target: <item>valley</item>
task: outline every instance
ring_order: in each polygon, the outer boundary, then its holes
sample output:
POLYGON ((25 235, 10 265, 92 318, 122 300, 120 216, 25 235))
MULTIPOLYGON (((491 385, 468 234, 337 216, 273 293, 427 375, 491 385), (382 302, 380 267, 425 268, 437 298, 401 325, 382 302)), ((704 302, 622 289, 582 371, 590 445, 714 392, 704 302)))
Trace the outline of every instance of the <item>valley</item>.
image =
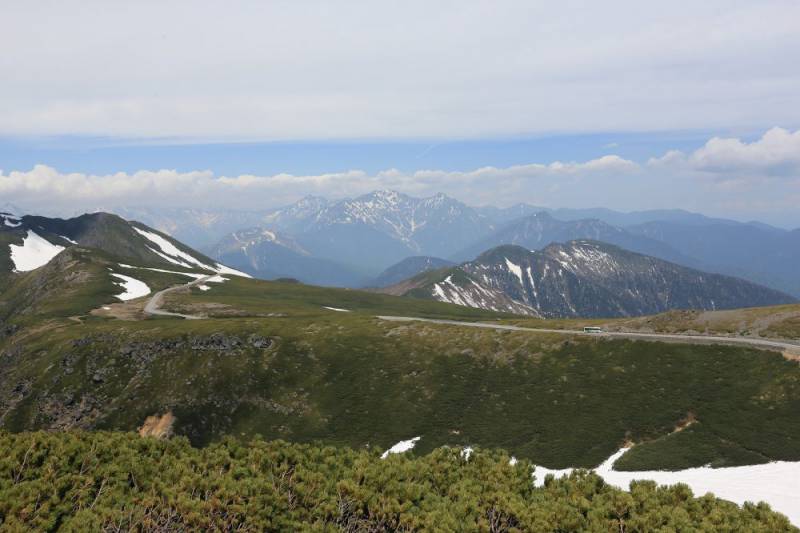
MULTIPOLYGON (((110 247, 98 236, 94 247, 82 245, 77 231, 51 261, 31 271, 6 273, 0 343, 0 432, 85 431, 135 432, 148 425, 157 425, 161 436, 183 437, 196 447, 215 446, 233 437, 245 442, 261 439, 381 451, 398 442, 418 437, 408 454, 421 458, 443 447, 497 449, 547 470, 598 467, 624 445, 634 445, 613 467, 615 472, 739 467, 800 460, 800 429, 795 414, 800 406, 800 341, 792 328, 798 312, 797 304, 725 311, 674 311, 642 317, 542 318, 422 298, 308 285, 293 280, 271 281, 253 279, 140 225, 126 226, 121 221, 116 229, 140 244, 110 247), (585 326, 600 326, 602 333, 585 333, 585 326)), ((528 269, 513 248, 495 251, 507 280, 524 280, 506 262, 528 269)), ((770 291, 735 280, 732 290, 770 291)))

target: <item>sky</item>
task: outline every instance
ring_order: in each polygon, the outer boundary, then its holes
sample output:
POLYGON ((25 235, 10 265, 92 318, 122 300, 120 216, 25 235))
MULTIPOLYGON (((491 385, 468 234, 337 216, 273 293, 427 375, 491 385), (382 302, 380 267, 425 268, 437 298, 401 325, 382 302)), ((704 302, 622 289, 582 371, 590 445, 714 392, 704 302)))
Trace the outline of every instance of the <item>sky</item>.
POLYGON ((334 197, 353 196, 378 188, 394 188, 416 196, 444 192, 472 205, 527 203, 552 207, 608 207, 621 210, 680 208, 744 220, 757 219, 784 227, 800 226, 800 1, 558 2, 507 1, 479 2, 324 2, 242 1, 218 2, 148 1, 121 3, 66 0, 4 3, 0 49, 13 52, 0 55, 0 200, 42 212, 149 205, 253 209, 279 206, 309 194, 334 197))

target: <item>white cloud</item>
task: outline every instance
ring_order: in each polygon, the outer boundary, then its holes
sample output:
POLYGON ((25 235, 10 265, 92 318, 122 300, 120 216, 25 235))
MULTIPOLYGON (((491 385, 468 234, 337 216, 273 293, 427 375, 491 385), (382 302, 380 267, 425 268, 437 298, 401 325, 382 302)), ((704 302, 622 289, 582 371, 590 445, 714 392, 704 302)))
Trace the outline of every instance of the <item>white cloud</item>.
POLYGON ((793 133, 785 129, 775 127, 766 132, 760 139, 749 144, 735 138, 714 138, 708 141, 705 146, 693 153, 690 158, 690 163, 693 168, 710 172, 725 173, 743 171, 753 171, 771 174, 788 174, 800 172, 800 130, 793 133))
POLYGON ((62 173, 47 165, 37 165, 29 171, 13 171, 7 174, 0 173, 0 196, 30 207, 71 206, 75 209, 138 205, 183 206, 209 206, 233 208, 256 208, 273 207, 309 194, 337 197, 367 192, 379 188, 392 188, 412 194, 431 194, 441 191, 457 191, 477 194, 481 190, 486 197, 497 198, 497 188, 518 187, 535 180, 610 176, 629 173, 639 168, 636 163, 612 155, 581 163, 577 162, 521 165, 504 168, 486 167, 470 171, 421 170, 408 173, 395 169, 390 169, 371 175, 361 170, 313 175, 280 174, 268 176, 245 175, 216 177, 211 171, 178 172, 174 170, 141 171, 130 174, 91 175, 80 173, 62 173))
POLYGON ((748 177, 786 176, 795 178, 800 176, 800 129, 794 132, 778 127, 774 127, 763 134, 761 138, 749 143, 737 138, 725 138, 715 137, 706 142, 704 146, 687 155, 679 151, 670 151, 660 158, 653 158, 648 161, 648 167, 654 169, 678 171, 693 171, 708 173, 730 179, 740 179, 748 177))
POLYGON ((209 170, 186 172, 164 170, 98 175, 60 172, 52 167, 39 165, 28 171, 0 172, 0 199, 43 214, 73 214, 87 210, 148 206, 244 209, 264 209, 287 204, 309 194, 334 198, 351 197, 378 189, 389 188, 420 197, 443 192, 470 205, 509 205, 520 202, 556 207, 606 207, 623 210, 665 208, 682 208, 720 216, 748 219, 756 218, 783 225, 798 226, 800 222, 797 200, 800 195, 800 169, 797 145, 800 132, 774 128, 751 142, 734 139, 711 139, 700 148, 688 154, 673 150, 642 165, 616 155, 607 155, 584 162, 549 162, 500 167, 489 166, 468 170, 425 169, 409 172, 393 168, 374 173, 357 170, 309 175, 280 174, 263 176, 248 174, 219 176, 209 170))
POLYGON ((551 3, 510 0, 491 2, 379 2, 362 0, 289 2, 192 2, 185 0, 123 3, 111 9, 101 0, 67 0, 59 2, 5 2, 0 49, 14 52, 0 55, 0 135, 82 135, 235 139, 470 137, 558 131, 660 130, 698 128, 732 128, 777 123, 800 124, 800 73, 795 64, 800 54, 800 3, 793 0, 746 2, 677 0, 655 6, 632 0, 551 3))

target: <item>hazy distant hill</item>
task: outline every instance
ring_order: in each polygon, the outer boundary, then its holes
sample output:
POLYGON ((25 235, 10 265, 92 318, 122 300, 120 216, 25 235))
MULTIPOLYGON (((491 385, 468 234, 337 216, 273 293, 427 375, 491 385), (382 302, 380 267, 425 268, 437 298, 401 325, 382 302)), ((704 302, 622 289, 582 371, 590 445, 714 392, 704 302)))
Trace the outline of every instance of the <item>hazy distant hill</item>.
POLYGON ((424 272, 454 265, 453 262, 435 257, 427 256, 415 256, 407 258, 388 268, 368 284, 371 287, 386 287, 395 284, 424 272))

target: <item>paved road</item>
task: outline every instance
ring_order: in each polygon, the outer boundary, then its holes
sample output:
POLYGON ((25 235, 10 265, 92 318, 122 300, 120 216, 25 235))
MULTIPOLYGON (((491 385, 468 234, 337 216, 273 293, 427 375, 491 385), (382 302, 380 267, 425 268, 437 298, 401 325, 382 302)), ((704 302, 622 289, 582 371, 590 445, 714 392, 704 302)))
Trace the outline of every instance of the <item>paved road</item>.
POLYGON ((202 316, 190 315, 165 311, 160 309, 164 297, 167 293, 203 284, 215 275, 209 275, 198 278, 186 284, 174 286, 160 291, 154 294, 146 304, 144 310, 145 313, 151 315, 178 317, 186 319, 202 319, 202 316))
POLYGON ((417 321, 441 324, 501 330, 520 331, 586 336, 624 338, 700 344, 718 344, 741 345, 784 351, 800 355, 800 344, 781 340, 773 340, 744 337, 734 337, 699 335, 664 334, 654 333, 616 332, 588 333, 581 330, 549 329, 545 328, 530 328, 510 325, 475 322, 464 322, 452 320, 430 319, 412 317, 390 316, 377 316, 382 320, 401 322, 417 321))

